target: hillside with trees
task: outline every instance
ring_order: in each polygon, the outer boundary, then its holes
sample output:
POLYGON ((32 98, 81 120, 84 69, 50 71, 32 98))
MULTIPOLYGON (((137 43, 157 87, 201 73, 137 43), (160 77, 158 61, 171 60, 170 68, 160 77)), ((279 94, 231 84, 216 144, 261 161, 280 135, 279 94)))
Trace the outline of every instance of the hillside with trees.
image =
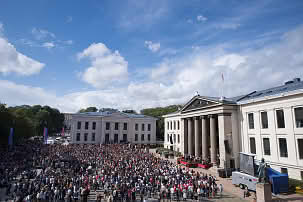
POLYGON ((4 104, 0 104, 0 140, 1 144, 8 144, 8 139, 10 128, 14 128, 14 142, 18 142, 21 138, 28 138, 32 136, 42 136, 43 134, 44 127, 48 127, 48 133, 50 134, 57 133, 61 131, 64 124, 64 115, 57 109, 47 106, 33 105, 35 106, 24 105, 12 107, 8 107, 4 104))
POLYGON ((160 107, 143 109, 140 111, 141 113, 142 114, 158 118, 156 130, 157 130, 156 133, 157 139, 162 140, 164 140, 164 119, 162 116, 170 113, 178 111, 182 106, 183 105, 169 105, 171 106, 164 107, 160 107))

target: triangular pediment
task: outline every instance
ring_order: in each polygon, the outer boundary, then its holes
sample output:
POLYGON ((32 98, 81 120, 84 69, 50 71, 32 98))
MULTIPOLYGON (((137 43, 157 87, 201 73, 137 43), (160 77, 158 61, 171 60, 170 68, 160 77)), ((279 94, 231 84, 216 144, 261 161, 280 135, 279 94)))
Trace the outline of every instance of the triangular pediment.
POLYGON ((209 107, 221 105, 222 103, 211 100, 201 97, 195 97, 192 99, 182 108, 181 113, 184 112, 200 109, 201 109, 209 107))

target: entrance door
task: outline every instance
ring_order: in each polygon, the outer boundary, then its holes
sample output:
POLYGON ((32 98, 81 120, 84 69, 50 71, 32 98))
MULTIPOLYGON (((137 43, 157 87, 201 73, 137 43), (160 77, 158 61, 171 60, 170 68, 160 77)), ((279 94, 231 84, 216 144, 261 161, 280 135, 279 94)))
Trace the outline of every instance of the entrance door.
POLYGON ((114 143, 118 143, 118 134, 114 134, 114 143))
POLYGON ((173 151, 173 146, 170 146, 170 150, 173 151))
POLYGON ((123 134, 123 142, 127 142, 127 134, 123 134))
POLYGON ((109 142, 109 134, 105 134, 105 144, 108 144, 109 142))

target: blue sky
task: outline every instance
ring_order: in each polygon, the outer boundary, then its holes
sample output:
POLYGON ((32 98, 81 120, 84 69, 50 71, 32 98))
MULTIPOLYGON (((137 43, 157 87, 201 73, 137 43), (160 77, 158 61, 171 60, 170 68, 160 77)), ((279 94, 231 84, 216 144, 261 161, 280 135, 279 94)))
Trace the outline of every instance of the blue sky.
POLYGON ((280 84, 295 77, 303 77, 303 1, 299 0, 286 1, 282 0, 232 0, 228 1, 210 0, 140 0, 68 1, 50 0, 32 1, 2 0, 0 4, 0 89, 0 102, 10 105, 32 104, 50 105, 66 112, 74 112, 84 107, 92 106, 142 110, 142 108, 184 103, 192 97, 197 90, 202 95, 219 96, 222 88, 221 74, 224 73, 224 96, 229 97, 280 84))

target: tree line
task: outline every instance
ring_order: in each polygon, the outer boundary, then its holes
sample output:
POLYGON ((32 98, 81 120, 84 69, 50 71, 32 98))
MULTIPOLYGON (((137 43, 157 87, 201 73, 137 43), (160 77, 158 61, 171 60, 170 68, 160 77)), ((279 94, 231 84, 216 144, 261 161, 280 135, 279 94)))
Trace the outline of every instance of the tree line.
POLYGON ((10 107, 0 103, 0 144, 8 144, 8 137, 10 132, 10 128, 14 128, 14 144, 24 138, 28 138, 32 136, 42 136, 43 134, 44 127, 48 127, 48 134, 59 133, 64 125, 64 114, 60 113, 59 109, 52 108, 48 106, 35 105, 33 106, 25 105, 10 107))

